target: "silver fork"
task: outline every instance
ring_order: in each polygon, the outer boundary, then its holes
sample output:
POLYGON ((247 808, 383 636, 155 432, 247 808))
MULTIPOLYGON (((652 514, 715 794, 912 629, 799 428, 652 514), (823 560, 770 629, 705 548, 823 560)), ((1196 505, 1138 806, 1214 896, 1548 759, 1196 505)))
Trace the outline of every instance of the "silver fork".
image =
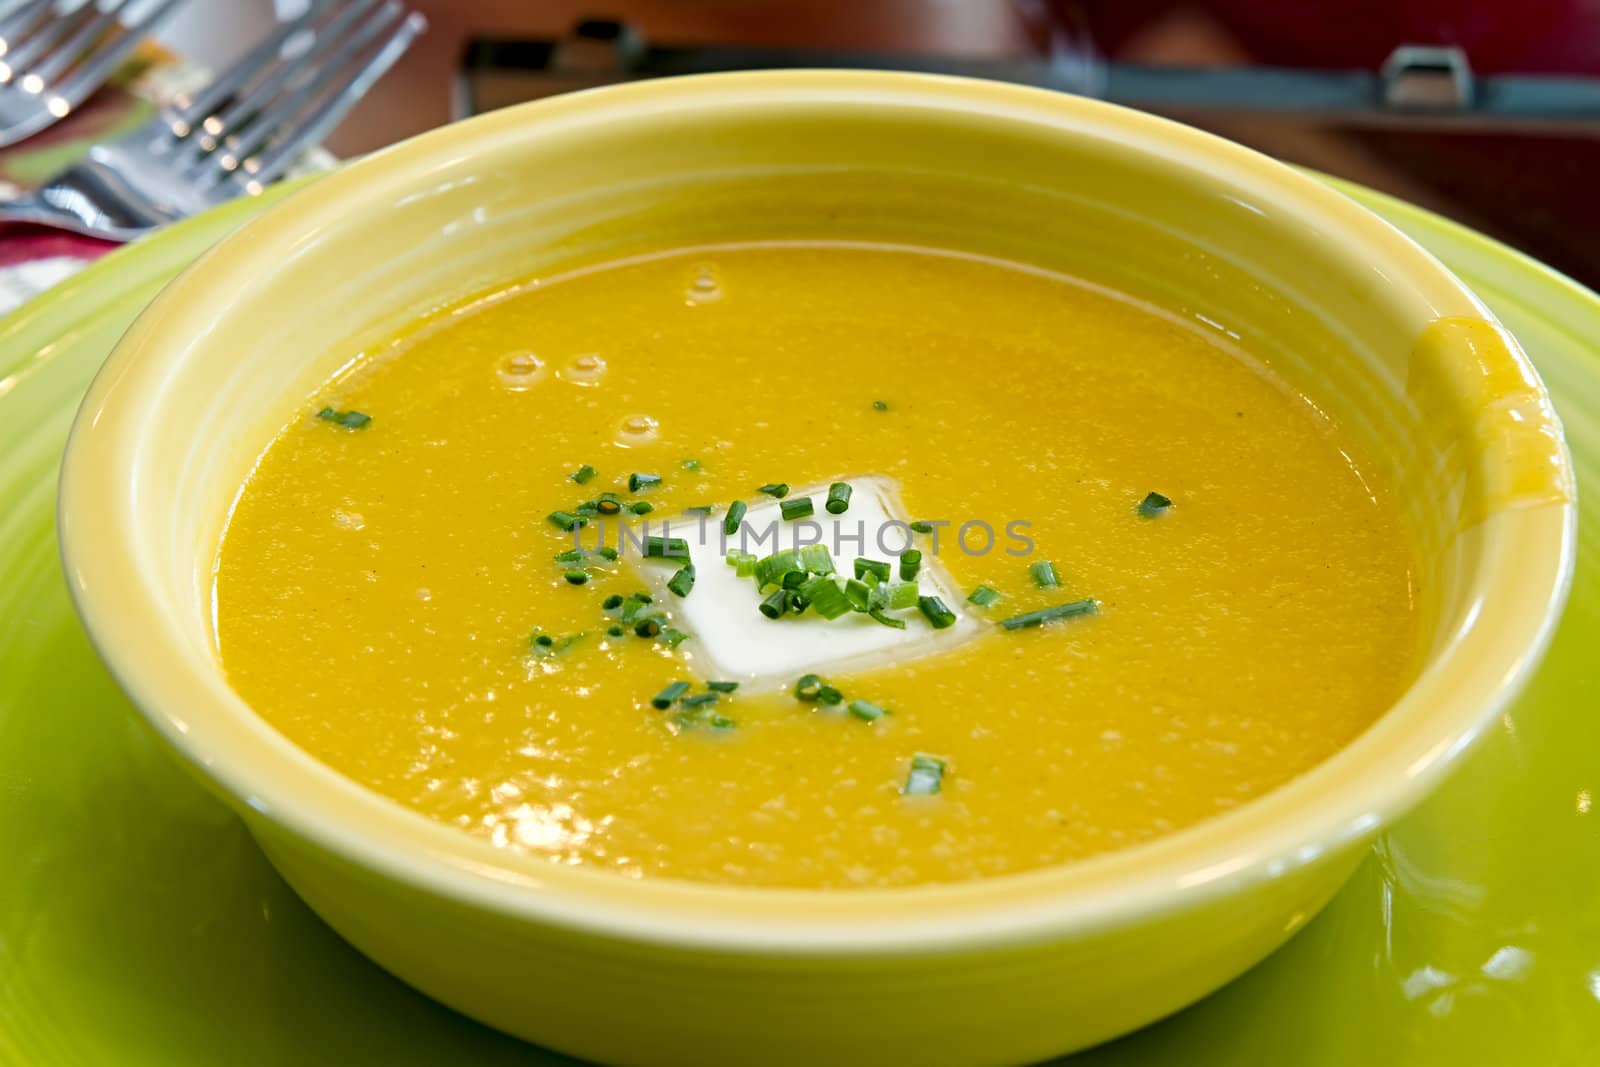
POLYGON ((259 193, 291 167, 305 150, 320 141, 404 52, 427 25, 420 13, 408 13, 398 0, 319 0, 299 19, 286 23, 224 74, 190 96, 178 98, 160 114, 121 139, 93 147, 86 159, 56 175, 37 190, 0 203, 0 221, 40 224, 116 240, 128 240, 231 199, 259 193))
POLYGON ((111 0, 99 3, 89 0, 67 13, 57 12, 57 0, 25 0, 0 19, 0 146, 13 144, 66 116, 109 79, 123 60, 162 18, 183 0, 161 0, 124 22, 118 18, 135 0, 111 0))

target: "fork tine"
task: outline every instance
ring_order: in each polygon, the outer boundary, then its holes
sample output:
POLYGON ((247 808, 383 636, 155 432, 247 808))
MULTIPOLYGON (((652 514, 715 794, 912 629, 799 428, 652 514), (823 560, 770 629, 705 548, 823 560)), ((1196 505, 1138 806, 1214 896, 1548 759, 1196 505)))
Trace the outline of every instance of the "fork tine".
MULTIPOLYGON (((184 0, 162 0, 158 4, 145 10, 136 20, 124 23, 112 34, 96 46, 55 90, 55 95, 64 100, 69 107, 74 107, 95 90, 105 83, 130 52, 142 41, 155 26, 184 0)), ((123 0, 118 0, 110 14, 119 14, 124 6, 123 0)))
POLYGON ((264 71, 283 61, 280 53, 289 39, 309 26, 326 10, 327 0, 315 0, 301 16, 283 24, 257 46, 230 67, 229 71, 216 77, 190 99, 180 101, 167 120, 172 135, 179 138, 186 137, 196 124, 210 115, 228 99, 264 71))
POLYGON ((244 94, 236 97, 229 103, 225 112, 211 112, 204 117, 199 131, 194 139, 193 154, 197 155, 214 150, 221 143, 223 136, 230 133, 266 105, 279 97, 283 88, 296 74, 318 69, 323 65, 322 54, 335 46, 341 36, 380 0, 351 0, 338 15, 314 31, 315 37, 311 46, 300 56, 282 61, 244 94))
POLYGON ((47 20, 39 30, 17 45, 3 63, 4 70, 0 72, 0 81, 7 82, 19 77, 26 77, 41 58, 56 49, 63 40, 81 25, 94 19, 96 12, 95 4, 90 0, 66 15, 47 20))
POLYGON ((117 18, 121 11, 127 4, 129 0, 113 0, 107 7, 96 10, 96 4, 91 0, 84 8, 91 13, 70 37, 48 55, 41 58, 33 67, 29 73, 37 77, 39 86, 48 85, 92 45, 117 18))
POLYGON ((315 61, 308 64, 308 76, 303 84, 290 91, 260 105, 260 110, 236 136, 230 136, 221 150, 201 163, 198 176, 209 170, 221 170, 212 176, 218 180, 237 168, 242 161, 257 150, 276 132, 316 98, 340 74, 341 70, 382 34, 391 22, 403 15, 403 10, 398 0, 385 0, 381 7, 341 41, 332 39, 319 49, 315 61), (324 54, 324 48, 332 48, 332 55, 324 54))
POLYGON ((289 130, 260 158, 244 160, 246 174, 237 176, 235 180, 242 183, 246 192, 259 193, 264 186, 279 177, 308 146, 323 139, 345 115, 408 49, 417 36, 427 29, 427 20, 419 13, 410 13, 404 19, 378 51, 373 54, 294 128, 289 130))
POLYGON ((5 56, 15 48, 18 38, 34 27, 41 15, 53 7, 57 0, 27 0, 0 20, 0 56, 5 56))

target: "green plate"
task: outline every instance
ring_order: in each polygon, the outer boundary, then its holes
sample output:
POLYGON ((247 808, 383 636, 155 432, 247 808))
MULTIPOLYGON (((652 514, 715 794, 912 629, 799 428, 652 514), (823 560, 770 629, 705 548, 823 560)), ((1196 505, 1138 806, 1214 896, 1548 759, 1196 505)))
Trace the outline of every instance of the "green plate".
MULTIPOLYGON (((23 1065, 406 1064, 536 1065, 569 1062, 489 1031, 415 994, 355 953, 317 920, 277 878, 239 823, 167 757, 100 667, 70 609, 57 555, 53 519, 56 466, 78 397, 121 332, 158 289, 193 258, 261 206, 256 202, 233 205, 120 251, 0 322, 0 1063, 23 1065)), ((1163 1023, 1077 1058, 1075 1065, 1238 1064, 1593 1064, 1600 1043, 1600 812, 1590 810, 1600 779, 1600 717, 1593 715, 1600 614, 1600 402, 1600 297, 1496 243, 1401 203, 1349 189, 1443 258, 1496 310, 1534 356, 1565 418, 1585 503, 1576 587, 1548 660, 1529 690, 1439 794, 1378 841, 1358 874, 1316 921, 1268 961, 1199 1005, 1163 1023)))

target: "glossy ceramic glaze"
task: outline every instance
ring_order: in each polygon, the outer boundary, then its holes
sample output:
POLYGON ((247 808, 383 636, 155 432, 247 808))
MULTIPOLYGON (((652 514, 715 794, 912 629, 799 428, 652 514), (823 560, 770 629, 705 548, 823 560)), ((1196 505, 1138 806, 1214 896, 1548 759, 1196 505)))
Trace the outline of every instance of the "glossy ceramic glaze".
POLYGON ((1433 261, 1353 204, 1264 159, 1163 122, 1067 98, 974 83, 888 76, 797 74, 682 80, 565 99, 475 121, 378 156, 303 193, 202 260, 145 315, 92 389, 67 464, 61 512, 69 581, 102 652, 154 724, 240 812, 294 888, 357 947, 423 990, 495 1024, 561 1048, 616 1062, 864 1062, 907 1055, 945 1063, 1015 1063, 1106 1038, 1182 1006, 1247 967, 1305 923, 1336 889, 1374 832, 1419 800, 1528 675, 1565 584, 1571 539, 1570 477, 1531 374, 1507 341, 1473 324, 1468 347, 1428 339, 1433 319, 1485 320, 1486 311, 1433 261), (992 251, 1116 265, 1097 274, 1277 343, 1282 372, 1370 421, 1374 441, 1397 440, 1395 476, 1419 479, 1417 523, 1434 549, 1434 664, 1389 716, 1336 758, 1249 808, 1146 847, 1054 871, 958 887, 842 896, 637 884, 510 859, 369 795, 310 761, 259 723, 219 681, 201 595, 226 502, 276 416, 342 359, 341 339, 374 335, 433 300, 545 255, 582 258, 758 218, 775 227, 807 224, 798 188, 836 192, 824 221, 952 244, 981 234, 1019 242, 992 251), (1070 244, 1058 228, 1080 208, 1066 193, 1127 210, 1070 244), (707 202, 695 174, 746 174, 707 202), (602 162, 632 159, 628 188, 602 162), (1370 359, 1333 363, 1342 339, 1370 359))
MULTIPOLYGON (((115 689, 75 620, 56 561, 53 513, 56 468, 69 420, 90 378, 131 321, 173 274, 264 203, 241 201, 122 251, 0 322, 0 745, 0 849, 12 857, 0 893, 0 1063, 22 1067, 210 1067, 224 1058, 272 1067, 330 1060, 361 1065, 477 1064, 486 1067, 543 1067, 572 1061, 481 1027, 407 989, 357 954, 315 918, 272 871, 235 816, 189 777, 115 689)), ((1580 486, 1580 546, 1572 596, 1547 657, 1530 683, 1441 789, 1374 842, 1355 874, 1324 911, 1279 952, 1198 1006, 1071 1060, 1098 1066, 1274 1063, 1289 1046, 1304 1067, 1506 1063, 1588 1066, 1600 1041, 1600 915, 1589 905, 1600 879, 1594 752, 1600 745, 1600 720, 1591 714, 1600 609, 1600 421, 1593 398, 1600 395, 1600 297, 1475 233, 1367 191, 1345 190, 1424 244, 1481 296, 1525 345, 1562 412, 1580 486)))

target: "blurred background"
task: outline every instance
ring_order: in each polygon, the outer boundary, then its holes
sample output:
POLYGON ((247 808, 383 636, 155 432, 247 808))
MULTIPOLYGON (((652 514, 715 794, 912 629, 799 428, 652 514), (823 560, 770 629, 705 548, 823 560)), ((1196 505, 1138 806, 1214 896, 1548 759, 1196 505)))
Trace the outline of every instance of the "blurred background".
MULTIPOLYGON (((430 18, 430 31, 333 133, 327 146, 339 156, 357 155, 470 113, 589 85, 699 70, 770 66, 884 66, 964 72, 1052 86, 1170 115, 1290 160, 1381 189, 1495 235, 1594 286, 1600 286, 1600 249, 1591 238, 1600 216, 1594 193, 1600 142, 1600 0, 866 0, 412 0, 430 18)), ((299 14, 305 0, 215 0, 186 6, 161 35, 166 44, 206 67, 222 68, 277 18, 299 14)))

